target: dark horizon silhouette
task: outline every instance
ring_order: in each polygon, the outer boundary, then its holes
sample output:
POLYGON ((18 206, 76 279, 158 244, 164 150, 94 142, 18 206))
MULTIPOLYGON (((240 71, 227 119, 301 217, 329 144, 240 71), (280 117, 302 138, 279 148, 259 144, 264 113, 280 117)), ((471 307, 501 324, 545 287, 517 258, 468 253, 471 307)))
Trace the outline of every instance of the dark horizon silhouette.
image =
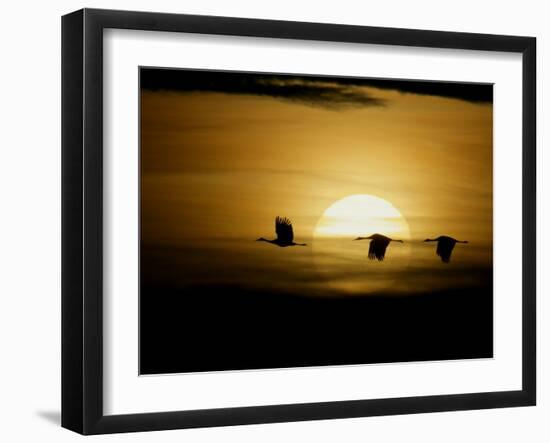
POLYGON ((340 297, 336 296, 312 297, 290 292, 270 292, 233 285, 208 285, 177 287, 142 286, 140 305, 140 374, 148 374, 339 365, 481 358, 493 357, 492 282, 489 274, 487 281, 466 291, 462 289, 451 289, 413 295, 370 294, 363 296, 340 297))

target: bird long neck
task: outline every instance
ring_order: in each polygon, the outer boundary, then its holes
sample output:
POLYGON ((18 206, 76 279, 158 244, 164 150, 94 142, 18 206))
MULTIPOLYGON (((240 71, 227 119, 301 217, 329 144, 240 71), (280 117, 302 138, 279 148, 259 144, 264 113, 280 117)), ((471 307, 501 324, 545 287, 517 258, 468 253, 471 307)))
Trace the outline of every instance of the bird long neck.
POLYGON ((403 240, 398 239, 396 240, 392 239, 391 241, 403 243, 403 240))
POLYGON ((431 242, 438 241, 438 239, 429 239, 429 238, 424 241, 426 242, 431 242))
POLYGON ((463 243, 464 244, 468 243, 468 241, 460 241, 458 240, 455 242, 459 243, 463 243))
POLYGON ((293 243, 293 245, 302 246, 307 246, 307 244, 305 243, 293 243))

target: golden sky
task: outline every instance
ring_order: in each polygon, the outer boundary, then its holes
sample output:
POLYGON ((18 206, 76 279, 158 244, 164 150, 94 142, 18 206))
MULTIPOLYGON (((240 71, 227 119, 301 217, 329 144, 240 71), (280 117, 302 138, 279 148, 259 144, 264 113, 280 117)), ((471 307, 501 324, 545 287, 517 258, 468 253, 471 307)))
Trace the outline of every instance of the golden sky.
MULTIPOLYGON (((377 101, 353 106, 322 106, 298 100, 281 99, 275 96, 240 93, 141 89, 141 244, 147 248, 196 248, 217 251, 218 257, 246 241, 246 260, 255 260, 272 253, 271 245, 250 243, 258 237, 274 238, 274 219, 276 215, 288 216, 293 222, 296 241, 311 244, 315 226, 323 213, 334 202, 352 194, 369 194, 387 200, 399 210, 409 224, 411 238, 415 241, 444 234, 470 241, 470 255, 479 253, 485 263, 491 260, 492 230, 492 104, 475 102, 448 97, 361 86, 361 92, 377 101)), ((308 248, 294 253, 292 260, 312 254, 308 248)))

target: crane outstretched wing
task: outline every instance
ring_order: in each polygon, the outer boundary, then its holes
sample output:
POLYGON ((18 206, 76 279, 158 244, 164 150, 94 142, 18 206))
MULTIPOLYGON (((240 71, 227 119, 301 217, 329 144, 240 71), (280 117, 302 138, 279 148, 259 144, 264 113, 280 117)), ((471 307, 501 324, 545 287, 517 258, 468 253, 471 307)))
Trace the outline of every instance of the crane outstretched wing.
POLYGON ((275 228, 277 237, 280 241, 288 243, 292 242, 294 237, 292 225, 289 219, 285 217, 281 217, 277 216, 275 222, 275 228))

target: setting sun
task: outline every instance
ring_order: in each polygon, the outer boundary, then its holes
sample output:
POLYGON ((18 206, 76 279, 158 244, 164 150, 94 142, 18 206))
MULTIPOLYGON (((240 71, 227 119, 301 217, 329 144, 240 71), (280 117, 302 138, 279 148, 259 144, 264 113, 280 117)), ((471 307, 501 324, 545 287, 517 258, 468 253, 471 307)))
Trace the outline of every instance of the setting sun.
POLYGON ((408 223, 400 212, 389 202, 381 198, 366 194, 359 194, 346 197, 336 202, 324 211, 315 229, 315 237, 356 236, 377 233, 396 236, 402 239, 410 239, 410 233, 408 223))
POLYGON ((318 271, 330 286, 348 294, 369 293, 386 289, 393 286, 396 280, 396 272, 407 268, 409 263, 410 249, 410 232, 408 223, 399 210, 386 200, 369 194, 357 194, 345 197, 335 202, 324 211, 314 230, 313 255, 318 271), (383 268, 378 261, 367 260, 370 240, 364 241, 352 241, 358 237, 364 238, 373 234, 380 234, 405 243, 392 243, 387 247, 389 259, 385 261, 383 268))

